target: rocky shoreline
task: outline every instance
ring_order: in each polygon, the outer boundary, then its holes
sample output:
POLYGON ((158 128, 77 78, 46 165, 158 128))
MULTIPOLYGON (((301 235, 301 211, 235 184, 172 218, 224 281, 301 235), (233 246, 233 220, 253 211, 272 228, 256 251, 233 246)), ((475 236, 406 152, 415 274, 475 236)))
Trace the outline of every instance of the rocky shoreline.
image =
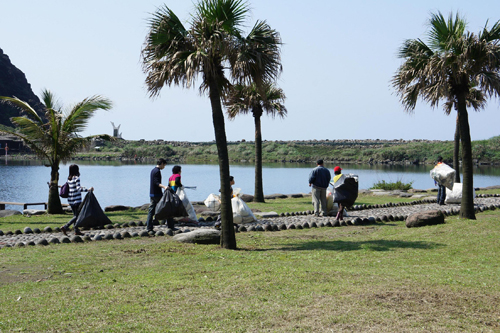
MULTIPOLYGON (((379 205, 356 205, 349 211, 343 223, 338 223, 333 216, 325 217, 315 217, 310 211, 281 214, 271 213, 262 213, 256 222, 235 226, 236 232, 267 231, 275 231, 293 229, 302 229, 322 227, 352 227, 366 225, 375 225, 395 221, 405 221, 409 215, 418 212, 433 210, 441 210, 445 216, 458 215, 460 208, 459 204, 440 206, 435 202, 435 198, 429 197, 406 203, 390 203, 379 205)), ((199 223, 179 222, 176 229, 170 229, 165 225, 156 225, 154 232, 148 233, 145 229, 144 223, 140 221, 120 224, 108 225, 101 229, 84 231, 85 236, 65 236, 57 227, 53 230, 47 226, 44 230, 27 228, 5 233, 0 230, 0 248, 20 247, 66 243, 80 243, 107 240, 120 240, 135 237, 155 237, 170 236, 202 229, 214 230, 214 223, 211 218, 201 218, 199 223)), ((477 213, 500 208, 500 194, 480 194, 475 200, 475 209, 477 213)))

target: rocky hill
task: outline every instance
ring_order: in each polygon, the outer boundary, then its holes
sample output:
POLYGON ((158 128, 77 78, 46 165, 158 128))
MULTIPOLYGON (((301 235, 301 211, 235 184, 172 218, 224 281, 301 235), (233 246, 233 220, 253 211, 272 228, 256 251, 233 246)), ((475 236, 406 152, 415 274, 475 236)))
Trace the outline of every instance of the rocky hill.
MULTIPOLYGON (((33 92, 30 85, 27 80, 25 75, 22 71, 12 64, 8 56, 4 54, 2 49, 0 47, 0 96, 16 97, 27 102, 41 115, 42 115, 43 106, 38 97, 33 92)), ((0 125, 13 126, 9 119, 11 117, 20 115, 19 110, 3 103, 0 103, 0 125)))

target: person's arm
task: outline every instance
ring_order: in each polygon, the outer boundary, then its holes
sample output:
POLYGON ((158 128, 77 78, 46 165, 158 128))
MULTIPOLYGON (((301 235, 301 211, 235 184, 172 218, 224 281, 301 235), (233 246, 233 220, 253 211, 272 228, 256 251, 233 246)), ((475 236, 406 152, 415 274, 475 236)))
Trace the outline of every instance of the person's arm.
POLYGON ((175 181, 175 186, 180 187, 182 187, 181 180, 181 176, 180 176, 176 178, 175 181))
POLYGON ((78 177, 77 176, 75 183, 75 187, 77 192, 83 192, 88 190, 86 188, 81 186, 80 182, 80 178, 78 177))
POLYGON ((157 169, 153 176, 153 186, 158 187, 165 189, 167 189, 167 186, 161 184, 161 174, 159 169, 157 169))
POLYGON ((311 186, 314 182, 316 178, 315 170, 311 171, 311 172, 309 176, 309 186, 311 186))

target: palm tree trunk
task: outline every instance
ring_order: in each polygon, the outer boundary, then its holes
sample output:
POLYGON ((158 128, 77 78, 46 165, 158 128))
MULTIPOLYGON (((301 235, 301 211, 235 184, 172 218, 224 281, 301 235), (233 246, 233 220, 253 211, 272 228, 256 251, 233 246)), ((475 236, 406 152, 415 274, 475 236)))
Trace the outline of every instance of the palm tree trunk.
POLYGON ((50 214, 64 214, 61 203, 59 195, 58 187, 59 173, 58 174, 59 167, 59 163, 58 161, 51 165, 51 178, 49 186, 48 206, 47 213, 50 214))
POLYGON ((453 164, 453 168, 454 168, 456 172, 455 177, 455 181, 456 183, 460 183, 460 165, 459 160, 460 162, 460 155, 459 157, 460 151, 460 131, 458 114, 457 113, 456 124, 456 128, 454 140, 454 145, 453 164))
POLYGON ((458 115, 460 131, 460 135, 462 150, 462 158, 463 180, 462 197, 460 213, 460 218, 471 219, 476 219, 474 210, 473 191, 473 173, 472 154, 470 132, 466 104, 465 93, 463 92, 458 94, 457 98, 458 102, 458 115))
POLYGON ((220 94, 216 83, 213 78, 209 78, 209 95, 211 103, 214 129, 219 162, 221 198, 221 247, 228 249, 237 249, 236 242, 231 202, 231 187, 229 178, 230 176, 227 143, 225 130, 224 117, 222 109, 220 94))
POLYGON ((259 114, 254 114, 255 130, 255 182, 254 197, 253 202, 265 202, 264 198, 263 189, 262 164, 262 146, 261 123, 261 116, 262 112, 259 114))

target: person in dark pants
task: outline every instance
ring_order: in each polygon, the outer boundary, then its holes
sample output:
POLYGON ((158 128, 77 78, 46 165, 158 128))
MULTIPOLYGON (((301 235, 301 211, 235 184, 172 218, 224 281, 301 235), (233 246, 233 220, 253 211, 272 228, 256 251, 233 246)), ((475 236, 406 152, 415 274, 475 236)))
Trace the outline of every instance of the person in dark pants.
MULTIPOLYGON (((446 195, 446 190, 445 186, 435 181, 435 185, 439 186, 438 187, 437 202, 439 205, 445 205, 446 195)), ((437 163, 436 166, 441 164, 443 163, 443 159, 440 155, 437 159, 437 163)))
POLYGON ((316 216, 320 216, 320 207, 321 209, 321 215, 326 217, 328 215, 327 208, 327 202, 326 191, 329 185, 331 179, 331 175, 328 169, 323 166, 323 160, 317 160, 317 167, 310 172, 309 179, 309 186, 312 187, 312 200, 314 208, 314 213, 316 216))
POLYGON ((150 177, 150 205, 149 207, 147 221, 146 220, 147 231, 153 231, 153 217, 155 214, 156 206, 163 196, 162 189, 167 189, 167 186, 161 184, 162 180, 161 172, 165 167, 167 163, 165 159, 161 158, 157 162, 157 164, 151 172, 150 177))
MULTIPOLYGON (((74 217, 67 223, 61 227, 61 231, 67 236, 67 233, 71 225, 73 225, 77 221, 79 213, 79 207, 82 201, 81 192, 93 191, 93 186, 88 189, 80 185, 80 177, 79 168, 77 164, 73 164, 69 166, 69 172, 68 181, 69 188, 68 203, 72 210, 74 217)), ((80 231, 76 225, 74 229, 76 235, 83 235, 80 231)))

